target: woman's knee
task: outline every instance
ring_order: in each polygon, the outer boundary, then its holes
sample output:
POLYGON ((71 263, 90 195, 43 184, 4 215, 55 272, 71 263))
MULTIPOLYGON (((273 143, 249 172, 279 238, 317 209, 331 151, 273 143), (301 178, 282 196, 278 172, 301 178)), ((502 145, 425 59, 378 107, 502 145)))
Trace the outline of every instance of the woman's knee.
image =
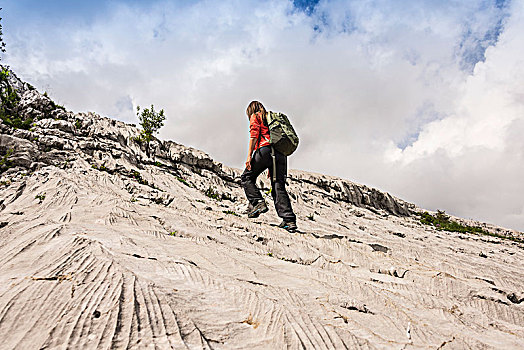
POLYGON ((281 180, 277 178, 277 181, 273 184, 275 191, 286 191, 286 186, 285 179, 283 180, 281 180))
POLYGON ((241 176, 241 183, 243 184, 253 182, 252 178, 251 180, 251 176, 250 172, 244 172, 241 176))

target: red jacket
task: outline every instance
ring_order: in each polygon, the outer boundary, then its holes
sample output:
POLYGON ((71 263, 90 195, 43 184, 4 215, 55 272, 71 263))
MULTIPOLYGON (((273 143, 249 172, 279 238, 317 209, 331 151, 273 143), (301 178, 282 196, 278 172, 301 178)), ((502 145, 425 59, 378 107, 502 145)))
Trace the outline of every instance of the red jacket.
POLYGON ((254 138, 257 139, 257 143, 255 145, 255 150, 259 149, 260 147, 269 146, 270 135, 268 127, 254 114, 250 119, 250 138, 254 138))

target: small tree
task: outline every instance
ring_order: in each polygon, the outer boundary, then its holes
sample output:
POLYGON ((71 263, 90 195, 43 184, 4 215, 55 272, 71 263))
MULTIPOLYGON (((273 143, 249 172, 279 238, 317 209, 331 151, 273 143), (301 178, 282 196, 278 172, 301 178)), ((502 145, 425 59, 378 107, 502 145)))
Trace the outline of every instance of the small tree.
MULTIPOLYGON (((0 16, 0 52, 5 53, 6 51, 5 46, 5 42, 3 40, 2 24, 1 23, 2 18, 0 16)), ((0 8, 1 11, 3 9, 1 8, 0 8)), ((1 57, 0 55, 0 59, 1 61, 1 57)))
POLYGON ((141 111, 140 106, 137 106, 137 115, 139 119, 142 130, 140 134, 139 141, 145 142, 146 146, 146 152, 149 157, 149 144, 153 137, 153 134, 157 133, 158 131, 164 124, 165 117, 163 108, 159 112, 155 112, 153 104, 152 104, 150 109, 146 108, 141 111))
POLYGON ((142 128, 141 135, 144 141, 151 142, 153 134, 158 132, 158 131, 164 124, 165 117, 163 108, 159 112, 155 112, 153 104, 152 104, 150 109, 146 108, 140 114, 140 106, 137 106, 137 115, 140 121, 140 124, 142 128))

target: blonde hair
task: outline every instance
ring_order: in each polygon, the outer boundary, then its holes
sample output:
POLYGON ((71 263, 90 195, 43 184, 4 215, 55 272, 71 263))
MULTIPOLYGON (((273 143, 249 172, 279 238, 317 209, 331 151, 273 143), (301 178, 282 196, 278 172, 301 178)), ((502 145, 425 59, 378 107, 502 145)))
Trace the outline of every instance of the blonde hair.
POLYGON ((260 101, 252 101, 248 106, 246 110, 246 113, 249 119, 251 115, 259 111, 262 111, 264 116, 266 114, 266 110, 260 101))

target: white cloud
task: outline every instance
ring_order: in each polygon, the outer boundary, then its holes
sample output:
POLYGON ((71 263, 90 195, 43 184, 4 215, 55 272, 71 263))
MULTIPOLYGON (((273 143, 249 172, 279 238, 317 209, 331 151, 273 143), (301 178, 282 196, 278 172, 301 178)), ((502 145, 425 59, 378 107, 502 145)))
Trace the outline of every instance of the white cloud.
POLYGON ((524 173, 523 141, 524 129, 524 62, 524 44, 520 38, 524 30, 524 13, 522 3, 515 2, 508 20, 496 46, 488 48, 485 61, 476 64, 473 74, 465 80, 455 103, 455 109, 446 118, 426 124, 417 141, 403 151, 391 147, 390 153, 397 161, 398 170, 395 188, 420 203, 432 207, 448 208, 459 215, 486 219, 524 230, 524 183, 521 178, 524 173), (411 180, 412 186, 400 179, 400 173, 411 180), (425 186, 425 192, 418 191, 425 186))
POLYGON ((136 121, 134 106, 154 104, 167 112, 167 124, 160 133, 162 137, 200 148, 229 165, 241 167, 247 152, 247 119, 244 111, 250 100, 259 98, 270 109, 280 110, 290 115, 301 137, 301 147, 290 160, 291 167, 332 174, 375 186, 432 209, 441 208, 462 216, 481 218, 524 230, 523 202, 513 191, 524 193, 516 174, 522 174, 523 165, 521 140, 515 132, 522 129, 522 107, 524 102, 522 56, 522 5, 515 1, 505 27, 500 25, 506 11, 486 1, 450 2, 367 2, 321 1, 310 16, 294 8, 291 1, 210 1, 182 3, 165 1, 149 6, 116 5, 88 26, 69 25, 41 27, 29 25, 5 38, 10 42, 8 61, 17 72, 40 88, 47 89, 56 100, 75 110, 92 110, 130 122, 136 121), (483 49, 489 45, 485 61, 477 63, 472 73, 466 66, 483 57, 483 49), (498 42, 491 34, 503 30, 498 42))

